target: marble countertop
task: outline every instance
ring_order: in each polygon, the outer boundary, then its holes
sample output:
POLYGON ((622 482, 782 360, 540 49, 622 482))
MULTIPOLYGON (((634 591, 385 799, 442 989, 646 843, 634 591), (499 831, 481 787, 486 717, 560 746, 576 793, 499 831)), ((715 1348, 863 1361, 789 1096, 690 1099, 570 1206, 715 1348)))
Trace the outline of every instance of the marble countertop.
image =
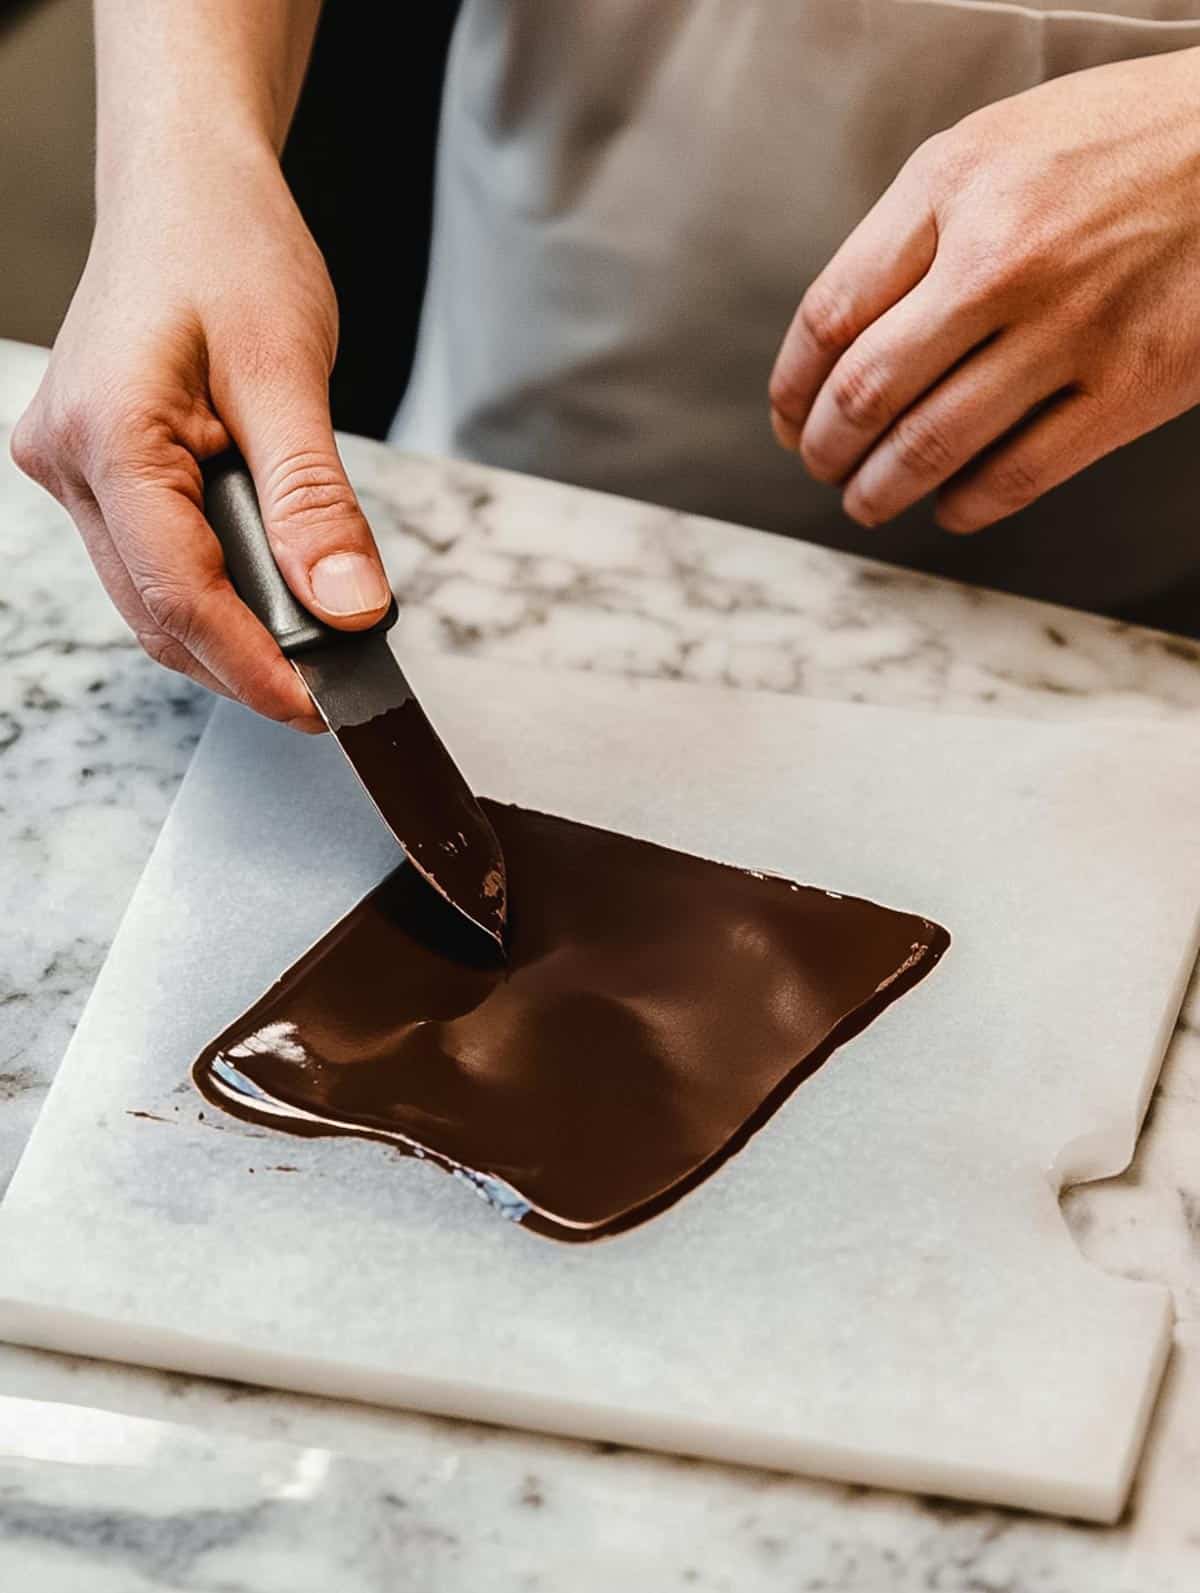
MULTIPOLYGON (((1118 1528, 1097 1528, 510 1432, 0 1346, 0 1584, 52 1593, 192 1589, 226 1593, 518 1590, 689 1589, 746 1593, 1173 1593, 1200 1583, 1200 995, 1192 988, 1132 1167, 1121 1178, 1067 1192, 1063 1211, 1085 1254, 1102 1268, 1169 1283, 1177 1306, 1175 1349, 1130 1510, 1118 1528)), ((1200 646, 1102 619, 961 587, 808 546, 465 464, 407 459, 377 444, 346 438, 344 449, 404 607, 401 636, 407 646, 851 700, 1041 718, 1178 717, 1183 735, 1200 725, 1200 646)), ((43 368, 43 352, 0 342, 0 521, 6 558, 0 632, 0 1187, 6 1184, 209 710, 205 695, 144 659, 105 600, 65 515, 8 462, 7 435, 43 368)))

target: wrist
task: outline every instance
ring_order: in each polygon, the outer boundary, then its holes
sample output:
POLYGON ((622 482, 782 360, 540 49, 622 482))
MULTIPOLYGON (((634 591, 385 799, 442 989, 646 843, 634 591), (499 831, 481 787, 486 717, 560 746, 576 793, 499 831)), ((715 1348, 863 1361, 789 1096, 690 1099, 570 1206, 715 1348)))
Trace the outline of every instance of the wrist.
POLYGON ((204 162, 211 148, 245 166, 250 157, 277 162, 300 91, 321 0, 211 0, 183 5, 176 0, 95 0, 97 101, 97 199, 123 191, 131 173, 154 186, 161 166, 175 172, 204 162))
POLYGON ((198 115, 192 120, 177 110, 168 118, 143 117, 137 124, 105 129, 102 117, 98 127, 96 173, 96 211, 98 227, 113 214, 149 206, 167 211, 177 208, 198 185, 221 185, 227 192, 235 186, 283 182, 279 159, 270 129, 249 117, 222 120, 220 131, 215 133, 211 119, 198 115))

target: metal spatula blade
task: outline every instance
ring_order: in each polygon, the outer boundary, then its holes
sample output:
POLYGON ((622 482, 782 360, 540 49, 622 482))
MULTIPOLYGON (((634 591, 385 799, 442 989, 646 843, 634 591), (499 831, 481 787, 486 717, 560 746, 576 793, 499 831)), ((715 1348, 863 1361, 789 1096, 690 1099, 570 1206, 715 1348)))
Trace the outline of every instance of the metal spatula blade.
POLYGON ((430 885, 503 950, 506 913, 505 863, 497 836, 468 785, 428 719, 387 643, 386 632, 398 617, 394 600, 384 620, 367 632, 346 633, 325 625, 301 606, 288 587, 271 554, 251 475, 239 454, 231 450, 204 465, 206 517, 221 542, 230 578, 240 597, 269 630, 299 675, 378 811, 413 864, 430 885))

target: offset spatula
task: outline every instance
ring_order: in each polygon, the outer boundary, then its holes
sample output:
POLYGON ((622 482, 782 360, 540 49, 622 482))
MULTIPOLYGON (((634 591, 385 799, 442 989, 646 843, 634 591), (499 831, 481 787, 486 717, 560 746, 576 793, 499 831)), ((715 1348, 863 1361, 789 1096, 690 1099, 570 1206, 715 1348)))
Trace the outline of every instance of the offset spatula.
POLYGON ((343 632, 323 624, 296 600, 276 565, 263 524, 252 478, 241 456, 232 449, 204 465, 206 515, 223 548, 227 569, 236 592, 267 628, 297 672, 379 812, 421 876, 503 951, 506 901, 505 867, 499 840, 471 790, 427 718, 390 649, 385 635, 398 617, 395 600, 382 620, 368 632, 343 632))

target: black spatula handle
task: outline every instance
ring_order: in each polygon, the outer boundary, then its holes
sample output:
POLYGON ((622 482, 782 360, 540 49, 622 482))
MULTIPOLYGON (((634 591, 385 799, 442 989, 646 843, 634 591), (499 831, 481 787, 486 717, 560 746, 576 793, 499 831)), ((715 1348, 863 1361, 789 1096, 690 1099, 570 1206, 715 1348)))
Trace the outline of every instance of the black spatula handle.
POLYGON ((231 582, 240 597, 270 632, 287 657, 323 643, 345 641, 391 628, 398 616, 394 596, 385 616, 368 631, 345 632, 326 625, 307 610, 293 595, 276 563, 265 530, 251 473, 238 451, 230 449, 202 465, 206 516, 221 544, 231 582))

